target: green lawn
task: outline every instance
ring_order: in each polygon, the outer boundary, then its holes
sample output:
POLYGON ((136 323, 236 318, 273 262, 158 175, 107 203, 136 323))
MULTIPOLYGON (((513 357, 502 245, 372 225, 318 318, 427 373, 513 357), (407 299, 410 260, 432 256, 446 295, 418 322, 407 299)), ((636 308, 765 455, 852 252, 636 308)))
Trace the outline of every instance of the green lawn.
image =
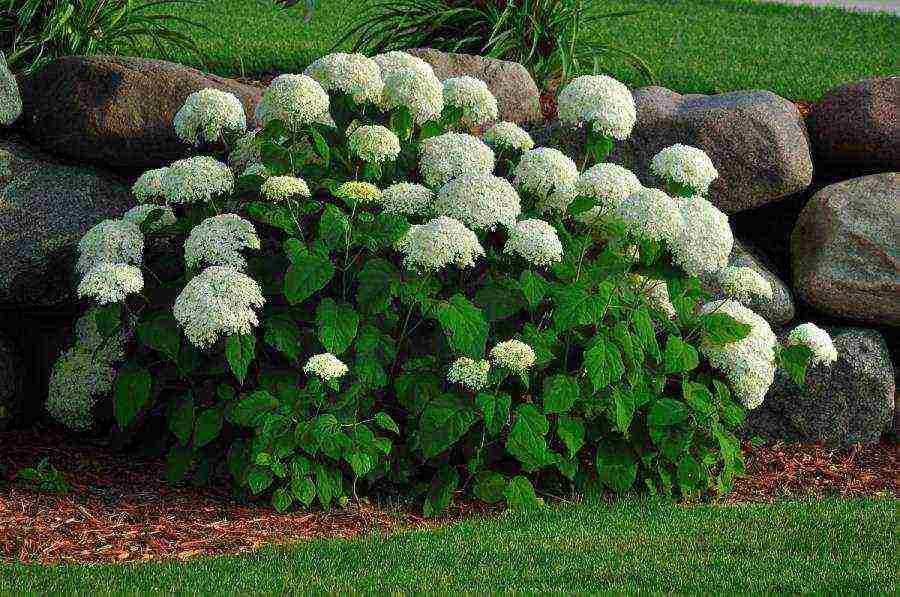
POLYGON ((287 548, 268 549, 249 555, 177 563, 112 566, 65 566, 49 568, 0 565, 0 594, 108 593, 253 594, 327 592, 332 593, 405 591, 466 592, 531 591, 699 592, 732 594, 761 593, 897 594, 897 500, 688 507, 631 499, 608 505, 553 508, 544 512, 475 519, 437 529, 350 540, 318 540, 287 548))
MULTIPOLYGON (((900 19, 892 15, 853 13, 837 9, 817 9, 754 3, 749 0, 606 0, 610 11, 641 8, 647 13, 608 21, 609 29, 598 33, 620 46, 639 53, 654 68, 658 84, 680 91, 705 93, 741 89, 768 89, 791 99, 816 99, 831 86, 870 76, 900 73, 900 19)), ((195 33, 206 57, 205 68, 224 75, 248 74, 267 70, 294 71, 302 69, 313 57, 326 52, 340 36, 343 27, 371 0, 319 0, 320 7, 311 23, 305 24, 300 10, 282 13, 266 5, 263 0, 208 0, 204 7, 184 6, 182 15, 205 24, 211 31, 195 33)), ((602 69, 631 85, 648 84, 621 59, 607 58, 602 69)), ((201 66, 196 56, 177 54, 174 59, 201 66)))

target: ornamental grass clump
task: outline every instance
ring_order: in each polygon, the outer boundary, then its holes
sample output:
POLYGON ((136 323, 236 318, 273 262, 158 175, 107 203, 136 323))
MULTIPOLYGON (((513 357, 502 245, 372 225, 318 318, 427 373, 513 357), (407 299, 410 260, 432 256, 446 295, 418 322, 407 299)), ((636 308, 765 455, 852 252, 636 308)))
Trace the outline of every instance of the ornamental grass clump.
MULTIPOLYGON (((458 494, 523 508, 539 505, 534 491, 623 492, 641 489, 688 499, 727 491, 744 466, 736 431, 748 410, 760 405, 779 365, 800 383, 810 362, 828 364, 838 357, 826 332, 799 326, 781 345, 766 322, 741 302, 772 291, 754 273, 726 266, 733 242, 727 216, 705 198, 652 187, 622 167, 601 162, 578 165, 556 148, 533 148, 526 133, 505 123, 488 130, 487 142, 460 131, 493 112, 483 87, 457 81, 445 86, 411 56, 393 52, 371 60, 349 54, 326 57, 305 75, 282 75, 264 92, 258 113, 262 128, 245 134, 223 134, 205 153, 144 174, 133 186, 137 205, 120 220, 108 220, 87 231, 79 246, 79 294, 93 302, 75 346, 63 353, 52 374, 47 411, 74 431, 114 432, 119 445, 159 446, 165 453, 170 481, 206 483, 227 477, 240 492, 270 500, 277 509, 339 505, 382 487, 422 497, 429 516, 443 511, 458 494), (721 281, 725 298, 717 301, 703 290, 699 276, 721 281)), ((576 117, 619 140, 600 113, 621 110, 619 126, 628 125, 628 106, 614 85, 588 86, 581 81, 562 91, 576 117)))

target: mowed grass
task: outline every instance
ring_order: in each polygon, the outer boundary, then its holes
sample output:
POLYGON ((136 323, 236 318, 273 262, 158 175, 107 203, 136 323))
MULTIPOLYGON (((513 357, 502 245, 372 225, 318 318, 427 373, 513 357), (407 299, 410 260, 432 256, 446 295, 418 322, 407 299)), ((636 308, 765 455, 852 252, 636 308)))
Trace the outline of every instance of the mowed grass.
MULTIPOLYGON (((813 8, 757 3, 750 0, 603 0, 610 11, 643 10, 639 15, 610 19, 594 35, 643 56, 655 72, 655 83, 686 93, 710 93, 742 89, 767 89, 794 100, 815 100, 830 87, 867 77, 900 73, 900 17, 882 13, 856 13, 834 8, 813 8)), ((311 22, 304 22, 302 4, 284 13, 262 0, 208 0, 201 6, 186 5, 179 9, 184 17, 203 23, 209 30, 193 32, 206 59, 179 51, 173 58, 229 77, 266 71, 296 72, 333 47, 347 27, 372 0, 321 0, 311 22)), ((613 54, 599 56, 599 71, 610 74, 634 87, 649 84, 626 60, 613 54)), ((157 54, 155 49, 147 48, 149 57, 157 54)))
POLYGON ((0 566, 0 594, 119 593, 237 594, 387 592, 409 591, 494 593, 499 591, 628 592, 644 591, 731 594, 762 593, 897 594, 897 501, 836 501, 758 505, 687 507, 633 498, 611 504, 556 507, 543 511, 469 520, 439 528, 349 540, 317 540, 290 547, 268 548, 254 554, 183 562, 114 566, 0 566))

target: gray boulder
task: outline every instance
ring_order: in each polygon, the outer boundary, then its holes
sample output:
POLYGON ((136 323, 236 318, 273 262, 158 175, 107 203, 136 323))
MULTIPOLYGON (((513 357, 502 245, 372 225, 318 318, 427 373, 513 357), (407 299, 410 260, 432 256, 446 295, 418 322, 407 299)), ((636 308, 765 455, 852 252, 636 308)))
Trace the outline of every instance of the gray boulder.
POLYGON ((884 325, 900 325, 900 173, 886 173, 857 178, 825 187, 812 197, 802 211, 792 234, 791 253, 794 288, 800 297, 823 313, 849 319, 884 325))
POLYGON ((0 332, 0 430, 7 429, 18 415, 20 409, 23 389, 22 368, 18 353, 9 337, 0 332))
POLYGON ((806 382, 803 387, 798 386, 782 371, 777 372, 775 381, 761 406, 750 413, 744 431, 745 435, 804 442, 821 442, 830 446, 848 446, 859 443, 869 445, 877 443, 883 433, 892 427, 895 408, 895 384, 893 368, 884 339, 877 331, 854 328, 831 331, 839 359, 832 366, 816 365, 808 369, 806 382))
POLYGON ((102 165, 119 169, 140 170, 163 166, 188 154, 189 147, 176 136, 171 122, 189 94, 210 87, 233 93, 241 100, 250 121, 263 90, 181 65, 159 60, 105 56, 77 56, 58 59, 36 74, 22 80, 22 94, 25 105, 24 124, 29 138, 49 153, 82 161, 89 160, 102 165))
POLYGON ((472 55, 441 52, 433 49, 424 48, 408 50, 408 52, 428 62, 432 67, 440 80, 460 76, 470 76, 484 81, 498 101, 501 120, 517 123, 539 123, 543 121, 540 99, 540 91, 527 69, 518 63, 472 55))
POLYGON ((0 51, 0 126, 10 126, 20 117, 22 110, 22 101, 18 85, 15 77, 11 72, 8 67, 4 53, 0 51))
POLYGON ((866 79, 862 81, 837 87, 827 91, 822 99, 811 106, 808 122, 809 132, 818 163, 829 166, 860 168, 870 168, 883 171, 900 171, 900 76, 866 79))
POLYGON ((88 229, 103 219, 117 217, 135 203, 128 188, 115 177, 93 168, 68 165, 39 152, 21 141, 0 141, 0 150, 9 151, 11 175, 0 187, 0 303, 34 306, 52 306, 73 300, 72 260, 73 248, 88 229))

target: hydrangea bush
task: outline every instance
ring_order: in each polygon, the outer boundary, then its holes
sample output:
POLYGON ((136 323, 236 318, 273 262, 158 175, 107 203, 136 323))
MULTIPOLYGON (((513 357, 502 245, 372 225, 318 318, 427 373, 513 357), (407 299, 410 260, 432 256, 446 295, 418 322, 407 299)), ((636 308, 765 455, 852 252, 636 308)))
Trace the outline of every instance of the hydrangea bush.
POLYGON ((834 361, 829 336, 816 327, 800 327, 782 348, 768 324, 741 302, 772 294, 764 278, 726 265, 733 243, 727 217, 702 196, 717 173, 704 153, 678 146, 661 151, 652 168, 663 189, 645 187, 631 171, 602 161, 634 125, 634 105, 626 88, 608 77, 577 78, 560 94, 561 115, 587 129, 592 163, 580 167, 554 148, 536 148, 527 133, 511 123, 497 123, 496 101, 479 81, 462 78, 438 81, 428 66, 400 52, 374 57, 336 53, 312 64, 305 74, 278 76, 264 94, 255 115, 260 129, 246 131, 246 118, 227 94, 203 92, 190 96, 176 119, 176 132, 203 154, 142 175, 133 188, 138 205, 119 220, 101 222, 79 244, 79 294, 96 302, 79 325, 79 339, 54 368, 48 410, 73 429, 103 428, 95 407, 108 395, 117 428, 138 443, 166 444, 170 480, 229 478, 242 490, 269 497, 277 508, 342 503, 377 484, 404 487, 423 496, 427 515, 440 513, 460 492, 521 507, 538 502, 544 493, 646 490, 689 497, 712 491, 727 492, 743 465, 736 430, 748 410, 761 404, 777 366, 787 367, 799 382, 810 359, 834 361), (719 276, 726 296, 715 302, 703 293, 698 276, 719 276), (485 142, 469 133, 475 126, 486 130, 485 142))

